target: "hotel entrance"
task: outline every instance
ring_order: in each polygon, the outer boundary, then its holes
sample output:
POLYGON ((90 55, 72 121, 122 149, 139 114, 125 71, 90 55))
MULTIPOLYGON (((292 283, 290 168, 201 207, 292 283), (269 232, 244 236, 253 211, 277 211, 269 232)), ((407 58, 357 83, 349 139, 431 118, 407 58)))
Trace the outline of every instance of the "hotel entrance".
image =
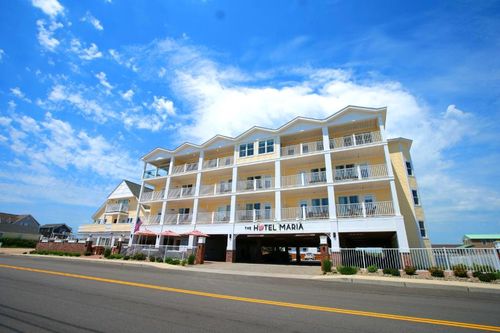
POLYGON ((288 235, 283 234, 281 235, 239 235, 236 239, 236 262, 245 263, 287 264, 299 264, 320 265, 318 258, 319 252, 318 248, 320 243, 319 234, 288 235))

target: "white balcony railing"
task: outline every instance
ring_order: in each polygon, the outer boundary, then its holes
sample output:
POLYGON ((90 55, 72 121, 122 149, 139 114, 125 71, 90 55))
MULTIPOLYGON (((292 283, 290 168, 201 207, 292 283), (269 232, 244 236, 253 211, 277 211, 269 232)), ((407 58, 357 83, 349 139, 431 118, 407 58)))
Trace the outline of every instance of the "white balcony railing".
POLYGON ((266 190, 275 188, 274 187, 274 177, 265 177, 260 179, 246 180, 238 181, 237 186, 237 190, 242 192, 253 191, 266 190))
POLYGON ((195 193, 195 191, 194 187, 183 187, 179 188, 173 188, 168 191, 168 197, 169 199, 186 198, 193 197, 195 193))
POLYGON ((234 156, 226 156, 226 157, 222 157, 203 161, 202 169, 203 168, 204 169, 219 168, 233 165, 234 156))
POLYGON ((161 201, 164 197, 165 191, 163 190, 159 190, 161 191, 155 191, 143 192, 141 196, 141 202, 157 201, 161 201))
POLYGON ((334 170, 334 182, 343 182, 360 180, 365 179, 373 179, 387 177, 388 175, 387 166, 384 164, 380 164, 376 165, 358 165, 351 168, 337 169, 334 170))
POLYGON ((324 149, 323 141, 317 141, 313 142, 302 143, 295 145, 285 146, 281 148, 281 156, 291 156, 307 154, 319 151, 323 151, 324 149))
POLYGON ((174 166, 172 170, 172 174, 178 174, 187 172, 196 171, 198 168, 198 163, 196 162, 194 163, 188 163, 180 165, 174 166))
POLYGON ((199 195, 202 196, 207 196, 223 194, 227 193, 231 193, 232 189, 232 184, 228 182, 223 182, 225 183, 219 183, 208 185, 201 185, 199 195))
POLYGON ((172 225, 177 224, 190 224, 192 220, 192 215, 193 214, 190 213, 186 214, 167 214, 165 215, 164 224, 168 224, 172 225))
POLYGON ((282 208, 281 216, 282 220, 308 220, 325 219, 329 219, 329 208, 326 204, 322 206, 310 206, 294 207, 282 208))
POLYGON ((163 177, 168 175, 168 166, 167 166, 163 168, 157 168, 145 170, 143 177, 144 179, 160 177, 163 177))
POLYGON ((394 209, 392 201, 380 201, 378 202, 367 202, 348 204, 336 204, 337 213, 337 217, 342 218, 359 218, 364 217, 387 216, 394 216, 394 209))
POLYGON ((125 203, 120 203, 118 204, 110 204, 106 205, 105 213, 109 213, 127 212, 129 212, 129 205, 125 203))
POLYGON ((294 175, 282 176, 281 183, 281 187, 284 188, 299 187, 315 185, 322 184, 326 184, 326 172, 322 171, 321 172, 303 173, 294 175))
POLYGON ((365 145, 373 143, 382 141, 381 135, 379 131, 372 131, 374 132, 369 132, 354 134, 336 138, 330 139, 330 149, 336 149, 350 147, 365 145))
POLYGON ((229 222, 230 218, 230 212, 226 211, 222 211, 218 212, 202 212, 198 213, 196 223, 199 224, 208 224, 221 223, 225 223, 229 222))
POLYGON ((161 219, 161 215, 147 215, 149 216, 145 216, 143 222, 144 225, 156 225, 160 223, 161 219))
POLYGON ((251 210, 237 210, 236 213, 236 221, 239 222, 252 222, 269 221, 274 220, 274 210, 272 209, 255 209, 251 210))

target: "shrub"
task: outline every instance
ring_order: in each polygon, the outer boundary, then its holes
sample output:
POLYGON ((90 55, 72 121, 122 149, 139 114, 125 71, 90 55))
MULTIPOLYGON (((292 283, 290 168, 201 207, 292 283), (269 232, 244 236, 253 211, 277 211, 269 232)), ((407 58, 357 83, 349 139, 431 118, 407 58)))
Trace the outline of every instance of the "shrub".
POLYGON ((416 269, 415 267, 411 266, 405 266, 405 270, 404 268, 406 274, 409 275, 415 275, 417 270, 416 269))
POLYGON ((171 264, 173 259, 169 257, 166 257, 164 261, 165 263, 170 264, 171 264))
POLYGON ((436 267, 431 267, 429 270, 431 276, 436 277, 444 277, 444 273, 443 269, 436 267))
POLYGON ((338 272, 343 275, 353 275, 357 273, 358 269, 357 267, 349 266, 338 266, 337 269, 338 272))
POLYGON ((391 268, 384 268, 383 270, 383 274, 385 274, 390 275, 391 273, 391 268))
POLYGON ((179 265, 180 264, 180 260, 178 259, 172 259, 171 262, 172 265, 179 265))
POLYGON ((0 238, 0 243, 2 243, 2 247, 13 248, 35 248, 37 243, 37 240, 31 240, 15 238, 0 238))
POLYGON ((495 271, 492 266, 487 265, 473 264, 472 269, 473 271, 482 272, 491 272, 495 271))
POLYGON ((188 258, 188 263, 189 265, 193 265, 195 262, 195 256, 194 254, 190 254, 188 258))
POLYGON ((163 262, 163 258, 161 256, 157 256, 159 257, 156 257, 156 262, 161 263, 163 262))
POLYGON ((465 278, 467 277, 467 266, 463 265, 464 264, 460 264, 458 265, 454 265, 452 268, 453 272, 456 277, 465 278))
POLYGON ((130 258, 130 256, 129 255, 125 255, 124 257, 123 255, 123 260, 129 260, 130 258))
POLYGON ((323 273, 331 272, 332 270, 332 263, 329 259, 325 258, 322 262, 322 267, 323 273))
POLYGON ((378 267, 375 265, 371 265, 367 267, 368 272, 371 273, 376 273, 378 271, 378 267))
POLYGON ((183 266, 186 266, 187 262, 186 258, 185 260, 184 258, 181 262, 182 267, 183 266))
POLYGON ((401 275, 399 270, 394 268, 384 268, 383 270, 383 274, 385 274, 395 276, 399 276, 401 275))
POLYGON ((33 250, 28 253, 30 254, 37 254, 37 251, 35 250, 33 250))
POLYGON ((496 278, 496 280, 500 280, 500 271, 496 271, 498 272, 494 273, 496 278))
POLYGON ((489 282, 493 281, 497 279, 496 273, 480 273, 478 276, 479 280, 483 282, 489 282))
POLYGON ((135 253, 137 254, 133 255, 132 259, 137 260, 144 261, 146 258, 145 254, 141 253, 135 253))
POLYGON ((104 257, 106 258, 110 257, 112 253, 111 248, 106 248, 104 251, 104 257))

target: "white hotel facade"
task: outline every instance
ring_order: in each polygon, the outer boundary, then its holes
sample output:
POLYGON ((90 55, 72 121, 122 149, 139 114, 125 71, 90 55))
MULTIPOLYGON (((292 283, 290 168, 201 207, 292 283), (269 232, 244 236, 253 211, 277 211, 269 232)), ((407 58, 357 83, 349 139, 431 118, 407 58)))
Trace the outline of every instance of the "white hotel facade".
MULTIPOLYGON (((372 108, 349 106, 324 119, 298 117, 276 129, 253 127, 235 138, 217 135, 201 145, 186 143, 172 150, 158 147, 143 157, 144 168, 138 204, 134 215, 141 217, 140 231, 148 230, 159 235, 151 242, 156 245, 195 245, 193 237, 176 239, 161 237, 161 232, 168 230, 181 234, 195 229, 207 234, 206 259, 245 262, 260 262, 269 250, 319 246, 319 235, 327 235, 332 252, 344 248, 367 247, 400 248, 402 252, 411 247, 426 247, 429 243, 425 229, 425 219, 410 154, 411 140, 401 138, 387 139, 385 128, 387 108, 372 108)), ((134 233, 134 220, 131 224, 130 244, 138 243, 139 239, 134 233)))

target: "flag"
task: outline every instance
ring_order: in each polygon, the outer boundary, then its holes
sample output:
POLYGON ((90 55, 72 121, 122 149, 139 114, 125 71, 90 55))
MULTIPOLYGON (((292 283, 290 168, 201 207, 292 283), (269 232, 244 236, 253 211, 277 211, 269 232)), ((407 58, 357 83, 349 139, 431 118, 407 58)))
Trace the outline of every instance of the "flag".
POLYGON ((142 223, 141 219, 138 216, 137 218, 134 229, 134 233, 138 232, 142 223))

